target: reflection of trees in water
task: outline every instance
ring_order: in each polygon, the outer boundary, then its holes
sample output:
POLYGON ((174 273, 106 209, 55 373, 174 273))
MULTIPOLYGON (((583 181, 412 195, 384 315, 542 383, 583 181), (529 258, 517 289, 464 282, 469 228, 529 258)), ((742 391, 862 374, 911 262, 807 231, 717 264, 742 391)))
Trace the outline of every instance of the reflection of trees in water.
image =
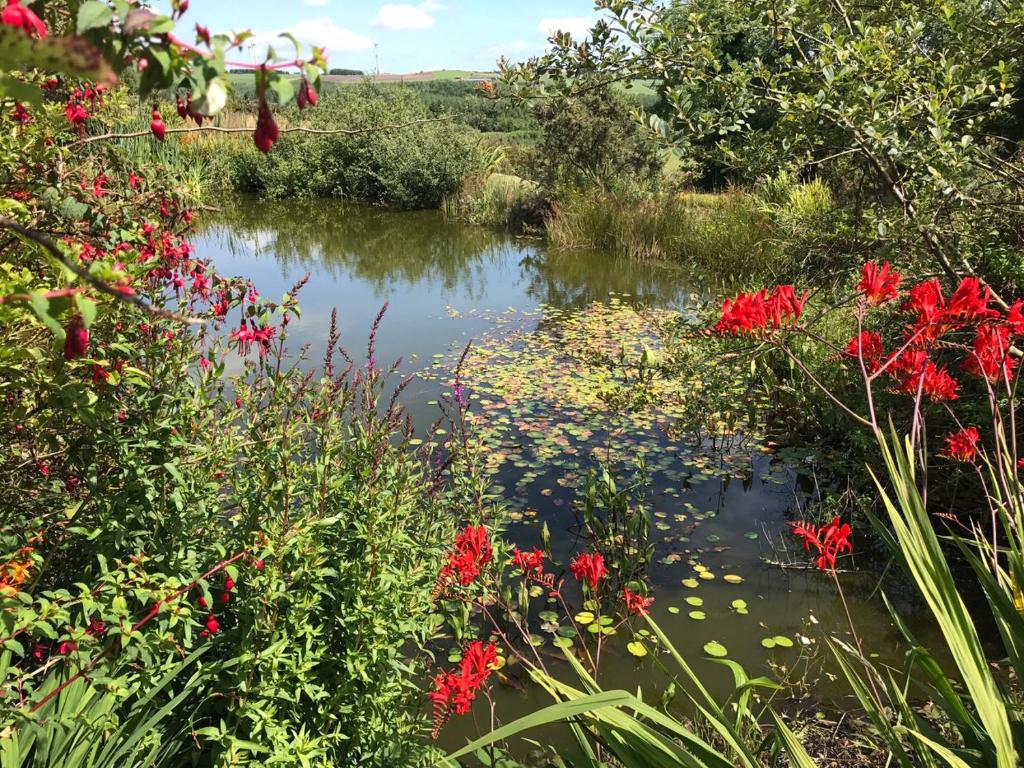
POLYGON ((446 222, 438 211, 398 212, 332 201, 303 201, 269 202, 243 199, 209 220, 211 234, 234 256, 271 254, 284 269, 292 267, 337 277, 349 273, 381 290, 400 282, 436 281, 448 290, 457 288, 472 296, 483 296, 486 288, 485 265, 502 255, 505 248, 516 248, 510 239, 483 229, 446 222))
POLYGON ((521 263, 522 271, 528 282, 527 293, 531 298, 555 307, 582 307, 596 300, 605 300, 611 293, 628 294, 640 303, 659 306, 681 305, 689 291, 680 268, 634 262, 609 255, 602 255, 586 252, 572 252, 558 253, 539 251, 525 255, 521 263))
POLYGON ((437 211, 398 212, 336 201, 306 200, 270 202, 244 198, 227 201, 221 214, 209 218, 206 236, 237 257, 272 256, 286 272, 292 268, 338 277, 350 274, 384 293, 399 283, 436 282, 448 290, 456 289, 477 300, 490 296, 500 305, 503 286, 495 281, 523 282, 531 299, 556 307, 580 307, 614 293, 629 294, 641 302, 656 305, 682 304, 687 292, 681 269, 633 262, 610 256, 583 252, 553 254, 543 251, 538 245, 478 227, 447 222, 437 211), (510 266, 507 278, 494 267, 510 266))

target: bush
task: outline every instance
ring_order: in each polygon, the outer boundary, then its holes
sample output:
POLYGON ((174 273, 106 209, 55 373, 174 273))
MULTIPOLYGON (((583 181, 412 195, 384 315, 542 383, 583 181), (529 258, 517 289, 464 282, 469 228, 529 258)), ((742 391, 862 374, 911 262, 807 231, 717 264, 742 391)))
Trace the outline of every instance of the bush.
MULTIPOLYGON (((354 89, 336 89, 324 96, 317 108, 302 115, 302 125, 321 130, 344 129, 363 133, 326 135, 285 134, 269 156, 262 155, 248 139, 200 142, 192 145, 200 156, 214 155, 216 167, 215 177, 225 180, 236 190, 270 198, 337 197, 407 209, 438 208, 446 196, 457 192, 466 176, 477 167, 479 155, 473 135, 468 130, 446 121, 426 122, 432 119, 424 106, 405 92, 364 86, 354 89)), ((300 125, 298 112, 285 114, 288 126, 300 125)))
POLYGON ((603 250, 631 258, 647 260, 671 259, 684 260, 703 268, 713 268, 717 274, 748 274, 767 269, 776 255, 769 240, 772 231, 769 221, 759 210, 755 200, 739 191, 718 195, 700 194, 627 196, 594 191, 585 194, 571 195, 560 203, 548 224, 548 235, 556 248, 603 250))

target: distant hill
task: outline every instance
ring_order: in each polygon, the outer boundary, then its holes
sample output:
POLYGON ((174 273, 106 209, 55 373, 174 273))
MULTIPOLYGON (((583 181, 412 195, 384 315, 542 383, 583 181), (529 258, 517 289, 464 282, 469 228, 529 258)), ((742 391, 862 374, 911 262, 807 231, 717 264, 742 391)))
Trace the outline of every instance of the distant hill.
POLYGON ((497 76, 497 72, 459 70, 437 70, 421 72, 399 74, 393 73, 388 73, 361 75, 326 75, 322 77, 324 83, 359 83, 367 81, 383 83, 418 82, 426 82, 442 80, 490 80, 497 76))

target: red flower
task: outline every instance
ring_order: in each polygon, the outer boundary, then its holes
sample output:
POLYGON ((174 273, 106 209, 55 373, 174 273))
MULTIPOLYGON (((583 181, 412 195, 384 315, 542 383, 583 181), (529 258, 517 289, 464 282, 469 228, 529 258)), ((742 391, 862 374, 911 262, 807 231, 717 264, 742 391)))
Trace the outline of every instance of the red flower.
POLYGON ((944 316, 955 323, 960 324, 990 318, 998 317, 999 313, 995 310, 988 308, 991 290, 986 286, 981 286, 979 279, 975 277, 965 277, 961 282, 950 299, 945 311, 944 316))
POLYGON ((203 636, 213 635, 218 633, 220 629, 220 626, 214 614, 210 613, 205 624, 205 629, 203 633, 203 636))
POLYGON ((448 562, 441 570, 441 577, 457 580, 463 586, 469 585, 481 573, 481 568, 491 560, 492 550, 486 527, 482 526, 469 526, 458 533, 453 551, 449 553, 448 562))
POLYGON ((941 457, 960 462, 971 462, 977 457, 980 435, 977 427, 969 427, 954 433, 950 433, 945 439, 945 447, 937 454, 941 457))
POLYGON ((196 23, 195 27, 197 40, 203 42, 208 46, 211 44, 210 32, 208 28, 196 23))
POLYGON ((67 655, 72 652, 78 650, 78 644, 72 641, 64 641, 59 644, 58 651, 60 655, 67 655))
POLYGON ((881 364, 881 359, 884 353, 882 342, 879 333, 865 331, 852 338, 844 351, 843 355, 856 359, 862 357, 869 373, 873 373, 879 369, 881 364))
POLYGON ((2 24, 23 30, 30 36, 34 35, 40 38, 45 38, 48 33, 46 26, 36 14, 29 9, 20 6, 20 0, 7 0, 7 5, 0 17, 2 24))
POLYGON ((873 305, 878 305, 896 297, 898 293, 898 287, 900 280, 900 274, 891 271, 890 264, 886 262, 880 267, 870 261, 864 264, 862 271, 862 278, 857 288, 863 293, 868 302, 873 305))
POLYGON ((1024 307, 1024 301, 1018 299, 1010 306, 1007 313, 1006 322, 1011 331, 1015 335, 1020 335, 1024 334, 1024 313, 1021 312, 1024 307))
POLYGON ((150 129, 155 138, 159 141, 163 142, 165 138, 166 130, 165 124, 159 111, 153 110, 151 117, 150 129))
POLYGON ((922 392, 934 402, 949 401, 958 399, 959 384, 949 373, 945 367, 938 367, 934 362, 928 362, 923 373, 922 392))
POLYGON ((770 295, 765 288, 756 293, 740 293, 735 298, 726 299, 723 304, 721 317, 714 327, 714 331, 721 335, 756 335, 766 332, 770 324, 773 329, 777 329, 785 324, 794 324, 799 318, 806 303, 809 292, 797 297, 793 285, 781 285, 775 287, 770 295))
POLYGON ((622 597, 627 609, 632 614, 646 614, 649 608, 653 604, 654 599, 650 597, 645 597, 636 593, 631 592, 628 588, 623 588, 622 597))
POLYGON ((849 524, 842 523, 839 517, 835 517, 826 525, 819 527, 811 523, 791 523, 792 533, 803 540, 804 550, 817 550, 816 566, 822 571, 830 569, 835 570, 837 556, 842 552, 852 552, 852 545, 849 540, 852 530, 849 524))
POLYGON ((87 355, 90 337, 89 331, 85 326, 80 315, 74 317, 65 328, 66 337, 64 347, 64 353, 66 360, 72 360, 87 355))
POLYGON ((28 111, 22 103, 18 101, 15 101, 15 107, 11 116, 13 120, 23 126, 25 126, 32 122, 32 118, 28 111))
POLYGON ((1013 374, 1018 362, 1010 353, 1010 327, 1003 325, 984 324, 978 327, 972 351, 964 362, 963 367, 966 371, 994 382, 1005 376, 1009 380, 1013 378, 1013 374))
POLYGON ((316 90, 304 77, 300 83, 296 98, 296 102, 300 111, 307 106, 316 107, 318 96, 316 90))
POLYGON ((260 102, 258 113, 257 123, 254 135, 254 140, 257 147, 263 153, 269 153, 273 145, 279 139, 279 130, 277 125, 273 118, 270 108, 265 99, 260 102))
POLYGON ((451 714, 462 715, 469 712, 477 691, 489 677, 498 660, 494 643, 489 643, 485 646, 482 641, 473 641, 465 650, 458 668, 450 671, 439 671, 434 680, 434 690, 430 692, 429 697, 433 704, 434 714, 434 737, 438 735, 451 714))
POLYGON ((542 550, 535 548, 532 553, 523 552, 517 548, 513 548, 512 553, 512 564, 521 569, 524 576, 527 576, 534 571, 543 572, 544 554, 542 550))
POLYGON ((576 579, 586 584, 592 590, 596 590, 600 581, 608 573, 603 556, 598 552, 591 554, 581 553, 570 563, 570 570, 576 579))

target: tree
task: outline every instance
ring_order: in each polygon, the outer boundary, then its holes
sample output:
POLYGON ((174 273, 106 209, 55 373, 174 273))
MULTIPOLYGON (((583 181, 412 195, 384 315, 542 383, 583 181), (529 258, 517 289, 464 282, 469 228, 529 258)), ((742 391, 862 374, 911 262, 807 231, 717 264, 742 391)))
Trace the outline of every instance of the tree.
POLYGON ((936 4, 894 0, 848 7, 842 0, 724 0, 707 7, 701 2, 667 4, 648 0, 599 0, 597 6, 606 12, 584 42, 559 33, 549 54, 503 70, 503 78, 521 97, 546 90, 574 96, 612 83, 640 79, 654 82, 670 106, 666 118, 650 121, 656 133, 673 146, 728 165, 746 180, 784 167, 823 176, 837 186, 852 179, 864 196, 863 223, 872 230, 878 248, 898 248, 908 256, 923 255, 929 267, 950 275, 981 272, 989 282, 1012 290, 1024 283, 1020 265, 1024 224, 1024 165, 1021 161, 1020 73, 1024 54, 1024 5, 997 0, 951 0, 936 4))

